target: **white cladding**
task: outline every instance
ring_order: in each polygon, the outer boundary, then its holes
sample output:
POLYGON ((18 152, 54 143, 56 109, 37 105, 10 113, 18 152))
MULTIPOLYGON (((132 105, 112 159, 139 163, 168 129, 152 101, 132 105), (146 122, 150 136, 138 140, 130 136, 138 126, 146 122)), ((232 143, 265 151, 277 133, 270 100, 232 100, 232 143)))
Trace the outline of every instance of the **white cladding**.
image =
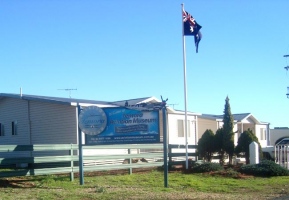
POLYGON ((0 144, 62 144, 77 143, 77 108, 73 106, 56 104, 37 101, 33 101, 11 98, 6 98, 1 100, 0 107, 0 122, 3 126, 4 136, 0 136, 0 144), (12 121, 17 122, 17 135, 12 135, 12 121))
MULTIPOLYGON (((168 126, 169 144, 174 144, 185 145, 185 134, 185 130, 183 127, 182 130, 184 131, 183 135, 178 132, 181 130, 179 127, 179 122, 182 122, 184 128, 185 120, 185 115, 181 114, 168 114, 168 122, 169 120, 168 126)), ((187 124, 188 128, 187 129, 187 140, 189 145, 195 145, 196 143, 196 116, 194 116, 188 115, 187 118, 188 123, 187 124)))
POLYGON ((15 144, 19 145, 40 144, 70 144, 68 143, 77 144, 77 135, 78 131, 77 124, 77 107, 68 105, 50 103, 39 101, 25 100, 20 98, 3 98, 0 102, 0 121, 4 135, 0 136, 0 144, 15 144), (16 135, 12 135, 12 122, 16 122, 16 135))
POLYGON ((31 144, 67 144, 71 143, 76 144, 77 142, 77 107, 66 105, 56 104, 37 101, 30 101, 30 111, 31 133, 32 137, 31 144))
POLYGON ((28 113, 28 102, 20 99, 12 98, 3 98, 5 99, 1 99, 0 108, 0 122, 3 126, 4 136, 0 136, 0 144, 7 144, 5 145, 12 144, 29 144, 30 138, 29 124, 28 113), (16 135, 12 135, 12 122, 15 122, 16 126, 16 135))
MULTIPOLYGON (((29 126, 28 113, 28 102, 20 99, 13 99, 3 98, 2 100, 1 98, 0 109, 0 121, 4 135, 0 136, 0 145, 4 145, 2 144, 9 145, 18 144, 20 145, 29 144, 30 138, 29 126), (16 126, 16 135, 12 135, 12 122, 15 122, 16 126)), ((0 152, 0 158, 1 156, 6 157, 13 157, 16 155, 21 157, 24 156, 28 156, 30 152, 12 152, 8 154, 7 153, 3 155, 0 152)))

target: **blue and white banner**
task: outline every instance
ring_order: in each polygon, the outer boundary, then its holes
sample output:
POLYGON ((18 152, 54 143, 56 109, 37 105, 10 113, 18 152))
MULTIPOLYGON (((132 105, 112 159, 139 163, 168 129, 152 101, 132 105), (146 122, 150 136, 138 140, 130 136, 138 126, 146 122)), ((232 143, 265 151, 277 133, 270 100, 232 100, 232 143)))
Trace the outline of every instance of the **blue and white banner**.
POLYGON ((159 118, 159 111, 143 111, 131 109, 123 108, 102 108, 106 115, 107 119, 107 123, 106 127, 100 134, 96 135, 85 135, 85 145, 106 144, 133 144, 156 143, 160 143, 159 118))

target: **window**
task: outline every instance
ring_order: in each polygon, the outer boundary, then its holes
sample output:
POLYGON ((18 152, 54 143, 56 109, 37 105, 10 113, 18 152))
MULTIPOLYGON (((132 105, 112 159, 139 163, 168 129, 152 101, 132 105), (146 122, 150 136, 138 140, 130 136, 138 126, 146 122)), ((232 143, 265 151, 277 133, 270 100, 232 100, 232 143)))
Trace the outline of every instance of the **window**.
POLYGON ((178 132, 178 137, 184 137, 184 127, 183 120, 177 120, 178 132))
POLYGON ((260 131, 260 139, 262 140, 266 140, 266 129, 265 128, 261 128, 260 131))
MULTIPOLYGON (((177 120, 178 132, 178 137, 185 137, 185 124, 184 120, 177 120)), ((189 137, 191 136, 190 132, 191 132, 190 128, 191 130, 190 122, 191 121, 187 120, 187 136, 189 137)))
POLYGON ((0 136, 4 136, 4 126, 1 122, 0 125, 0 136))
POLYGON ((12 131, 12 135, 17 135, 17 121, 12 121, 12 125, 11 123, 12 127, 11 126, 12 130, 11 128, 12 131))

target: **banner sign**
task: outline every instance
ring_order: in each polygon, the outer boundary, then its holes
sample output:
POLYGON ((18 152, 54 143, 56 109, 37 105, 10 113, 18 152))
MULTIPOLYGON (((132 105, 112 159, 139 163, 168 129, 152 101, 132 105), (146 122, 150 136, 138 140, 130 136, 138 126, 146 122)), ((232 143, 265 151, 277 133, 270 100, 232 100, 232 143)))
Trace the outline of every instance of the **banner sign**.
POLYGON ((131 109, 123 108, 102 108, 102 109, 106 115, 107 123, 106 121, 106 126, 102 132, 96 135, 88 134, 85 135, 85 145, 106 144, 135 144, 156 143, 160 143, 159 118, 159 111, 143 111, 131 109))

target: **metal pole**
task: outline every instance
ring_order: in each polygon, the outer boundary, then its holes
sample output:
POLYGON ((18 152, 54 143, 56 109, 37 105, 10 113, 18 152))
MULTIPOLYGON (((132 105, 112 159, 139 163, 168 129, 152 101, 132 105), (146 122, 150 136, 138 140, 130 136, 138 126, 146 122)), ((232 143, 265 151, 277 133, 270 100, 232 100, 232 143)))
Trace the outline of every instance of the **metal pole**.
MULTIPOLYGON (((83 153, 82 136, 82 132, 78 124, 78 135, 79 151, 79 173, 80 185, 84 185, 84 180, 83 163, 83 153)), ((81 113, 81 108, 79 104, 78 105, 78 118, 79 120, 80 111, 81 113)), ((78 120, 77 121, 78 123, 78 120)))
MULTIPOLYGON (((183 17, 182 19, 182 29, 183 47, 183 59, 184 77, 184 94, 185 112, 185 140, 186 158, 186 169, 188 169, 188 146, 187 123, 187 89, 186 72, 186 59, 185 42, 184 30, 183 23, 183 17)), ((184 4, 180 4, 182 5, 182 14, 184 10, 184 4)))
POLYGON ((167 156, 168 158, 167 149, 167 127, 166 116, 167 118, 166 113, 166 108, 164 105, 162 109, 163 119, 163 143, 164 159, 164 187, 168 187, 168 163, 167 156))

